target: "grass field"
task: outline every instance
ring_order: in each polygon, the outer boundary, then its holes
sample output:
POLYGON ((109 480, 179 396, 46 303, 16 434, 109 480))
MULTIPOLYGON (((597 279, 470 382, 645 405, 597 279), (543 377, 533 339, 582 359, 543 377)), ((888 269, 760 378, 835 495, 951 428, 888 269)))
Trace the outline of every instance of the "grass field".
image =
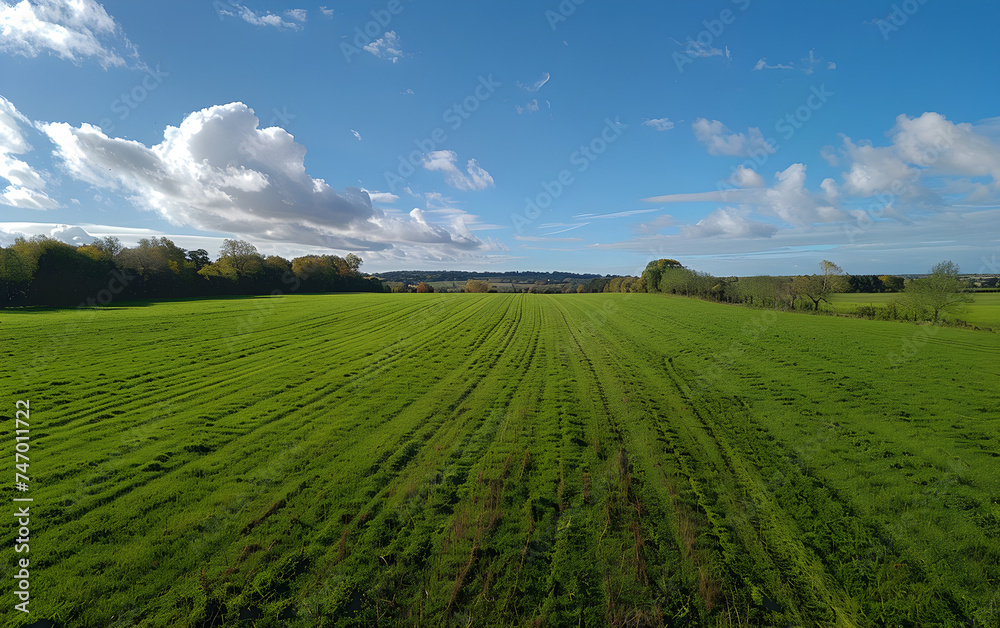
POLYGON ((13 608, 15 518, 0 517, 0 567, 5 575, 4 627, 49 618, 59 627, 356 626, 998 626, 1000 612, 1000 336, 987 332, 748 309, 655 295, 410 295, 297 296, 153 303, 103 309, 0 313, 0 401, 7 406, 2 458, 14 476, 14 400, 30 399, 30 621, 13 608))
MULTIPOLYGON (((975 302, 968 306, 968 311, 958 317, 963 321, 979 327, 1000 329, 1000 293, 980 293, 974 295, 975 302)), ((865 294, 853 293, 849 294, 835 294, 831 296, 832 306, 835 311, 851 312, 859 305, 868 305, 883 306, 890 301, 902 297, 899 293, 865 294)))

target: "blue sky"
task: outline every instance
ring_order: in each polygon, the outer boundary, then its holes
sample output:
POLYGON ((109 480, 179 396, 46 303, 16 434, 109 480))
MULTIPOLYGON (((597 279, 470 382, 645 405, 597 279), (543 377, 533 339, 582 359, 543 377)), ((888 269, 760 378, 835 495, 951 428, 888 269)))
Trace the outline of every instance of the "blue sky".
POLYGON ((154 234, 215 255, 223 238, 246 238, 265 254, 358 253, 370 272, 398 269, 540 270, 635 274, 651 259, 671 256, 696 269, 724 275, 812 273, 828 258, 855 274, 925 272, 936 262, 951 258, 966 272, 1000 272, 1000 52, 994 30, 1000 13, 997 3, 721 0, 713 2, 518 1, 461 3, 415 0, 297 3, 217 0, 164 2, 0 0, 0 246, 20 235, 47 234, 73 243, 113 234, 127 244, 154 234))

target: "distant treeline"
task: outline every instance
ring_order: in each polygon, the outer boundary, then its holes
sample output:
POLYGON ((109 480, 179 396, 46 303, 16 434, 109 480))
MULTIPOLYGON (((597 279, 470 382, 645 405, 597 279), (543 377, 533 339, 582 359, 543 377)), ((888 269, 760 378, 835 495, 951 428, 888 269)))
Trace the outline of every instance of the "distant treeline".
POLYGON ((74 246, 40 235, 27 240, 19 237, 12 246, 0 249, 0 307, 35 305, 60 306, 106 304, 116 300, 290 293, 297 292, 381 292, 385 289, 378 279, 363 276, 359 271, 362 261, 359 256, 313 255, 288 260, 278 256, 263 256, 251 244, 238 240, 225 240, 219 258, 213 262, 204 249, 186 251, 166 238, 141 239, 136 247, 126 248, 115 238, 105 238, 88 245, 74 246))
POLYGON ((793 308, 802 298, 813 305, 831 292, 864 293, 902 292, 905 282, 904 277, 889 275, 844 275, 839 267, 831 262, 824 262, 821 275, 729 277, 716 277, 708 273, 688 269, 674 259, 660 259, 649 263, 641 276, 615 276, 597 277, 582 285, 581 292, 640 292, 667 293, 692 296, 731 303, 742 303, 773 306, 783 304, 793 308))
POLYGON ((578 283, 582 283, 601 276, 596 274, 583 274, 558 271, 550 272, 522 271, 500 272, 444 271, 391 271, 378 274, 379 278, 387 282, 395 282, 407 285, 416 285, 422 282, 465 282, 470 279, 485 280, 494 283, 524 283, 543 282, 558 284, 574 281, 578 283))
POLYGON ((835 293, 900 293, 899 297, 891 300, 883 306, 857 306, 853 312, 854 316, 883 320, 929 320, 939 322, 944 314, 962 314, 965 305, 973 301, 972 291, 996 285, 996 277, 968 279, 960 278, 958 266, 948 260, 935 265, 929 275, 909 279, 891 275, 845 275, 840 267, 831 261, 823 260, 819 266, 820 274, 789 276, 761 276, 721 278, 686 268, 673 258, 650 261, 640 277, 628 276, 597 278, 580 287, 580 292, 633 292, 666 293, 699 298, 719 302, 774 309, 819 311, 821 302, 830 302, 829 297, 835 293))

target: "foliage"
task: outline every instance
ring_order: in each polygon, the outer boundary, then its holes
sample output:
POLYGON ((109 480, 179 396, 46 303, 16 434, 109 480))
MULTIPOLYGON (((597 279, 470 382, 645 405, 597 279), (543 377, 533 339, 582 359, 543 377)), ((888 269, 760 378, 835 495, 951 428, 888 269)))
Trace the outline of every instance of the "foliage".
POLYGON ((942 313, 958 314, 964 311, 965 305, 974 301, 974 297, 966 291, 966 285, 959 277, 959 267, 951 261, 943 261, 933 266, 930 276, 912 280, 905 286, 905 293, 916 308, 927 310, 932 316, 932 321, 937 322, 942 313))
POLYGON ((486 293, 490 291, 491 287, 490 283, 484 280, 472 279, 468 279, 463 290, 468 293, 486 293))
POLYGON ((358 272, 363 260, 351 253, 344 258, 334 255, 308 256, 290 261, 278 256, 263 257, 251 243, 226 239, 219 259, 213 264, 204 249, 185 251, 166 237, 140 239, 135 247, 126 248, 114 237, 99 239, 91 244, 75 247, 41 235, 27 240, 19 237, 11 247, 0 248, 0 307, 32 305, 67 306, 126 299, 247 294, 266 294, 276 292, 383 292, 379 279, 364 277, 358 272))

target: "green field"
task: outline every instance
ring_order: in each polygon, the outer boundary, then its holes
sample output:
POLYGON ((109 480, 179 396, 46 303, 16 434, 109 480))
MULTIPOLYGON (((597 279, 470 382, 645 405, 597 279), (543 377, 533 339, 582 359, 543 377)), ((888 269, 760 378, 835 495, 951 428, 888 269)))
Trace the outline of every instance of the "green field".
POLYGON ((15 400, 30 399, 30 492, 5 495, 32 497, 30 554, 15 554, 16 519, 1 517, 4 627, 50 618, 59 628, 258 626, 998 626, 1000 606, 1000 336, 989 332, 756 310, 646 294, 544 295, 401 295, 296 296, 150 303, 100 310, 0 312, 0 402, 6 406, 2 457, 13 481, 15 400), (30 556, 30 621, 12 609, 15 559, 30 556))
MULTIPOLYGON (((1000 293, 979 293, 973 295, 975 300, 973 304, 968 305, 968 311, 959 316, 961 320, 973 325, 986 328, 1000 329, 1000 293)), ((902 295, 894 293, 865 294, 852 293, 848 294, 837 294, 831 295, 832 308, 836 311, 850 312, 860 305, 869 305, 882 306, 894 299, 899 299, 902 295)))

